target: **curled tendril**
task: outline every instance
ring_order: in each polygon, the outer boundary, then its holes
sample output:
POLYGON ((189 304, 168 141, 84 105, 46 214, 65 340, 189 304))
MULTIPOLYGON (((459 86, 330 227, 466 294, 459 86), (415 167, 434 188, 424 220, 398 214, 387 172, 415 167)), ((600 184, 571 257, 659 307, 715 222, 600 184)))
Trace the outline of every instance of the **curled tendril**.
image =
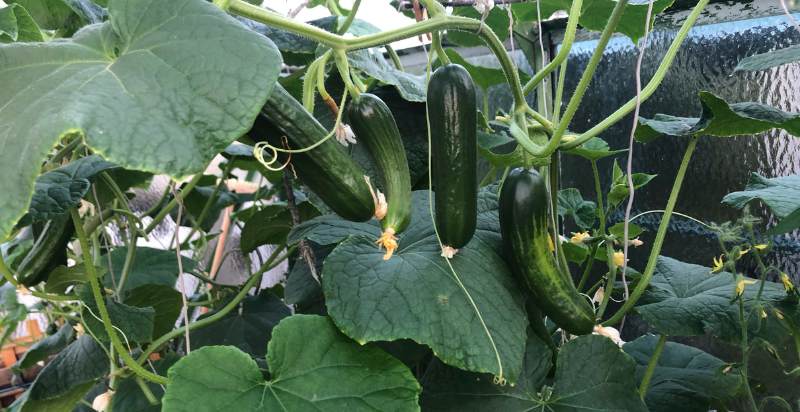
MULTIPOLYGON (((276 147, 265 141, 256 143, 253 150, 253 154, 257 161, 270 171, 280 171, 286 168, 289 164, 291 159, 291 154, 307 152, 321 145, 335 135, 337 129, 341 124, 344 110, 339 110, 337 114, 336 120, 332 130, 323 138, 311 145, 300 149, 289 149, 284 137, 285 148, 276 147), (290 155, 288 159, 283 164, 278 167, 274 166, 278 161, 278 152, 287 153, 290 155), (265 159, 265 152, 270 152, 269 159, 265 159)), ((339 107, 344 107, 349 93, 345 90, 342 97, 339 107)))

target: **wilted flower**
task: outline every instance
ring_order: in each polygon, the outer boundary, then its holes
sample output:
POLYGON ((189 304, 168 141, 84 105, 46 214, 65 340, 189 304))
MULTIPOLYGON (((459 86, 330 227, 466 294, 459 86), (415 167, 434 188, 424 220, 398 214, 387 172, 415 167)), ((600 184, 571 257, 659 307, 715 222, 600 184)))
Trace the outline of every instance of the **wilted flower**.
POLYGON ((637 237, 637 238, 630 240, 629 243, 631 246, 638 247, 643 245, 645 243, 637 237))
POLYGON ((345 146, 357 143, 354 133, 349 125, 341 123, 335 128, 335 136, 338 142, 345 146))
POLYGON ((114 392, 109 390, 94 398, 92 404, 92 408, 96 411, 105 411, 108 407, 114 392))
POLYGON ((736 292, 737 296, 741 296, 744 292, 746 284, 747 285, 748 285, 756 283, 756 281, 751 279, 746 279, 745 277, 741 276, 740 276, 738 282, 737 280, 736 288, 736 292))
POLYGON ((781 275, 781 281, 783 284, 786 291, 789 292, 791 291, 795 288, 791 279, 786 273, 782 272, 781 275))
POLYGON ((604 336, 610 339, 616 344, 621 347, 626 343, 621 339, 619 331, 613 327, 604 327, 600 325, 596 325, 594 328, 593 334, 604 336))
POLYGON ((481 15, 486 15, 494 8, 495 4, 494 0, 476 0, 473 6, 481 15))

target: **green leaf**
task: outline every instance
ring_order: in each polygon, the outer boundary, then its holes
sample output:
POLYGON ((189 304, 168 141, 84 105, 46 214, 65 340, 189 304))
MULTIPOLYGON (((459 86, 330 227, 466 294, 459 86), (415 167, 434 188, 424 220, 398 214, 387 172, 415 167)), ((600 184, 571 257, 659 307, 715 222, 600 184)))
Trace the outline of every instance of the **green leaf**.
POLYGON ((75 407, 94 386, 93 382, 76 385, 67 390, 65 393, 53 398, 32 400, 30 397, 30 391, 25 392, 8 408, 7 412, 73 412, 75 407))
POLYGON ((88 192, 91 186, 91 181, 99 172, 118 167, 112 163, 106 161, 96 154, 73 161, 66 165, 43 174, 36 179, 28 213, 34 221, 46 221, 65 214, 71 209, 79 205, 80 201, 88 192))
POLYGON ((800 135, 800 113, 789 113, 761 103, 753 102, 746 102, 729 104, 719 97, 707 91, 700 91, 699 96, 702 107, 702 113, 700 118, 677 117, 673 116, 658 114, 651 120, 640 118, 636 133, 636 139, 644 144, 665 135, 670 136, 682 136, 691 135, 725 137, 756 134, 776 128, 784 129, 789 133, 796 136, 800 135))
MULTIPOLYGON (((614 171, 612 174, 614 178, 612 186, 607 196, 607 202, 610 207, 615 207, 629 196, 629 189, 626 175, 622 172, 615 160, 614 167, 614 171)), ((644 186, 657 176, 643 173, 635 173, 631 176, 633 181, 634 191, 644 186)))
POLYGON ((722 199, 722 203, 739 209, 743 208, 746 204, 756 199, 761 201, 768 206, 774 215, 781 219, 785 218, 800 208, 800 175, 793 175, 768 179, 756 173, 752 173, 745 189, 746 190, 729 193, 722 199))
POLYGON ((561 411, 589 410, 594 411, 648 411, 639 397, 634 375, 635 362, 608 338, 597 335, 584 335, 570 341, 561 348, 558 358, 554 384, 549 399, 541 399, 542 404, 547 405, 542 409, 556 412, 561 411))
MULTIPOLYGON (((502 69, 476 65, 472 64, 466 60, 454 49, 447 48, 445 51, 452 63, 461 65, 467 70, 475 84, 485 91, 493 86, 507 83, 505 75, 502 69)), ((518 70, 522 84, 526 82, 531 78, 528 74, 518 70)), ((438 60, 436 63, 441 64, 438 60)))
MULTIPOLYGON (((146 247, 136 247, 135 256, 127 279, 120 292, 125 292, 142 285, 152 284, 173 287, 177 279, 179 269, 176 255, 174 251, 164 250, 146 247)), ((110 258, 113 271, 111 271, 114 281, 109 274, 103 278, 106 287, 115 289, 119 283, 127 252, 127 247, 119 247, 110 252, 110 258)), ((184 272, 191 272, 196 267, 196 262, 186 257, 182 257, 182 265, 184 272)), ((108 258, 103 258, 100 263, 107 267, 108 258)))
POLYGON ((767 234, 772 236, 784 234, 792 231, 800 227, 800 207, 784 217, 779 221, 777 225, 768 230, 767 234))
MULTIPOLYGON (((225 207, 239 203, 240 199, 236 194, 228 190, 227 185, 223 185, 217 190, 216 177, 213 177, 214 185, 206 186, 198 186, 192 189, 184 199, 185 211, 197 221, 206 205, 213 195, 214 197, 213 201, 207 210, 202 222, 198 222, 201 229, 207 232, 210 231, 218 219, 220 213, 225 207)), ((191 221, 187 218, 184 224, 191 227, 191 221)))
POLYGON ((0 9, 0 43, 13 42, 39 42, 44 41, 44 37, 39 27, 25 8, 21 5, 12 3, 7 7, 0 9))
MULTIPOLYGON (((615 224, 609 228, 609 233, 619 239, 624 239, 624 222, 620 222, 615 224)), ((628 228, 628 239, 633 239, 637 237, 643 233, 644 229, 637 225, 629 223, 628 228)))
MULTIPOLYGON (((539 14, 542 19, 547 19, 555 12, 560 10, 568 11, 573 3, 569 0, 542 0, 540 5, 539 13, 537 13, 537 2, 527 2, 512 4, 511 8, 516 20, 521 22, 528 21, 537 21, 539 14)), ((582 28, 594 31, 602 31, 605 27, 615 5, 617 1, 611 0, 584 0, 582 4, 582 10, 579 23, 582 28)), ((637 2, 627 4, 617 28, 616 32, 626 35, 635 43, 644 35, 645 21, 647 14, 648 2, 637 2)), ((651 29, 656 15, 672 5, 674 0, 654 0, 652 16, 650 24, 651 29)))
MULTIPOLYGON (((284 293, 284 299, 287 304, 293 305, 297 308, 305 308, 321 302, 324 307, 324 301, 321 286, 314 278, 308 266, 302 258, 298 258, 295 262, 287 277, 284 293)), ((317 262, 321 261, 322 257, 316 252, 317 262)), ((321 273, 321 267, 317 266, 317 273, 321 273)), ((303 313, 303 311, 297 311, 303 313)))
POLYGON ((796 45, 746 57, 739 62, 733 72, 744 71, 754 71, 763 70, 778 66, 795 62, 800 60, 800 46, 796 45))
MULTIPOLYGON (((406 231, 399 236, 399 248, 391 259, 383 260, 384 252, 374 244, 381 230, 374 225, 369 236, 350 236, 325 259, 322 278, 328 313, 344 333, 359 342, 408 339, 428 346, 447 364, 471 371, 491 373, 514 382, 520 372, 525 343, 524 329, 527 323, 520 290, 500 255, 501 244, 497 211, 497 196, 492 190, 480 191, 478 206, 478 228, 471 242, 460 250, 450 262, 457 275, 453 275, 441 252, 430 218, 428 191, 418 191, 413 194, 412 220, 406 231)), ((320 224, 314 233, 329 232, 329 226, 320 224)), ((356 228, 350 234, 361 234, 364 226, 352 225, 356 228)))
POLYGON ((531 331, 528 336, 522 373, 515 385, 501 385, 495 383, 492 375, 468 372, 449 366, 437 361, 432 363, 425 372, 422 383, 423 387, 422 406, 424 410, 461 412, 472 411, 498 411, 509 412, 530 410, 536 405, 531 398, 531 394, 536 394, 541 388, 553 364, 553 354, 549 347, 531 331))
POLYGON ((573 263, 582 264, 589 255, 590 251, 589 247, 582 243, 580 244, 576 244, 569 242, 562 242, 562 248, 564 252, 565 256, 568 261, 573 263))
POLYGON ((33 401, 58 398, 67 394, 77 387, 87 385, 84 395, 96 380, 109 373, 109 361, 105 351, 88 335, 83 335, 70 344, 42 369, 31 386, 28 401, 33 401))
MULTIPOLYGON (((711 268, 682 262, 668 257, 660 256, 652 279, 636 310, 648 324, 660 333, 672 336, 699 336, 708 333, 727 341, 736 342, 740 339, 739 312, 738 303, 734 301, 736 282, 731 274, 726 272, 711 275, 711 268)), ((760 304, 766 309, 776 306, 787 297, 782 285, 774 282, 765 282, 760 304)), ((750 314, 757 304, 755 300, 760 283, 746 285, 743 296, 746 311, 750 314)), ((760 324, 760 316, 752 315, 748 327, 754 337, 764 325, 760 324)), ((756 281, 747 277, 746 280, 756 281)))
MULTIPOLYGON (((45 291, 49 293, 57 294, 61 295, 65 294, 69 286, 86 283, 87 281, 85 268, 83 264, 79 264, 71 267, 61 266, 56 267, 49 275, 45 284, 45 291)), ((101 277, 105 275, 106 271, 106 267, 95 267, 97 276, 101 277)))
MULTIPOLYGON (((741 375, 735 370, 724 372, 729 364, 697 348, 673 342, 666 342, 653 374, 645 401, 650 412, 670 412, 675 410, 675 405, 681 405, 681 411, 690 412, 706 412, 712 409, 710 404, 711 400, 729 400, 735 397, 742 384, 741 375)), ((636 380, 641 381, 655 348, 658 337, 651 335, 645 335, 623 346, 624 351, 636 360, 636 380)))
MULTIPOLYGON (((291 311, 279 298, 267 291, 263 291, 257 296, 249 296, 242 300, 238 307, 219 320, 203 328, 191 331, 190 341, 193 347, 217 345, 224 345, 233 346, 254 357, 264 357, 266 348, 265 342, 269 342, 274 327, 283 319, 291 315, 291 311)), ((217 311, 212 311, 200 317, 202 319, 213 315, 217 311)))
MULTIPOLYGON (((543 158, 533 158, 519 145, 514 141, 513 146, 504 142, 506 137, 510 138, 509 143, 514 140, 509 136, 505 135, 505 131, 498 132, 500 134, 488 133, 478 131, 478 152, 492 165, 500 168, 511 167, 515 167, 523 165, 536 166, 541 166, 546 165, 549 159, 543 158)), ((546 142, 547 135, 542 132, 532 132, 530 138, 536 143, 541 143, 546 142)))
POLYGON ((29 312, 26 306, 18 300, 17 289, 9 283, 0 285, 0 311, 3 315, 0 319, 0 343, 5 342, 15 331, 19 323, 24 321, 28 317, 29 312))
POLYGON ((144 0, 111 0, 109 6, 110 22, 85 27, 70 40, 31 44, 20 43, 0 46, 0 62, 4 62, 0 80, 0 140, 7 142, 0 159, 7 176, 0 187, 4 194, 0 209, 0 237, 4 237, 24 212, 33 191, 33 182, 45 157, 55 143, 66 135, 81 134, 88 146, 108 160, 127 168, 167 174, 178 177, 201 171, 212 157, 249 129, 277 79, 281 65, 280 55, 270 41, 245 28, 213 4, 200 0, 176 0, 168 2, 155 2, 144 0))
POLYGON ((24 370, 34 365, 38 362, 44 360, 49 356, 58 352, 64 348, 75 339, 73 325, 67 324, 59 329, 55 334, 47 336, 37 342, 25 351, 21 358, 15 363, 13 367, 18 370, 24 370))
POLYGON ((17 4, 25 8, 38 25, 43 28, 49 30, 54 30, 63 29, 69 35, 82 25, 79 18, 64 0, 9 0, 8 4, 17 4))
MULTIPOLYGON (((118 384, 111 401, 111 410, 117 411, 146 412, 161 412, 161 404, 152 405, 143 394, 142 390, 134 377, 126 377, 118 380, 118 384)), ((173 353, 168 353, 165 357, 152 363, 153 366, 158 374, 164 376, 168 370, 180 357, 173 353)), ((157 399, 162 398, 164 391, 164 386, 157 384, 148 381, 146 384, 157 399)))
MULTIPOLYGON (((242 231, 240 243, 240 247, 245 254, 253 251, 258 247, 262 245, 269 244, 280 245, 286 243, 288 234, 293 227, 291 214, 287 207, 280 205, 268 205, 248 218, 242 231)), ((309 202, 303 202, 298 205, 298 211, 302 222, 307 221, 319 215, 317 209, 309 202)))
POLYGON ((296 315, 285 319, 276 327, 267 352, 271 380, 265 381, 255 361, 246 354, 233 347, 215 346, 200 348, 177 362, 169 371, 167 390, 163 400, 163 411, 216 411, 220 410, 243 411, 337 411, 418 410, 419 385, 408 369, 401 363, 376 347, 358 345, 342 335, 328 318, 318 316, 296 315))
MULTIPOLYGON (((144 343, 152 341, 155 311, 152 307, 141 308, 120 303, 108 298, 104 298, 111 322, 119 334, 124 335, 123 341, 131 342, 144 343)), ((82 312, 82 316, 85 325, 98 340, 105 343, 110 340, 103 325, 97 305, 86 287, 81 293, 85 306, 82 312)))
POLYGON ((571 217, 580 228, 585 230, 589 229, 593 226, 596 216, 596 209, 597 205, 593 202, 584 200, 578 189, 574 188, 560 189, 557 196, 558 200, 558 215, 563 218, 571 217))
POLYGON ((416 75, 399 70, 385 59, 382 54, 378 49, 367 49, 351 52, 349 53, 348 58, 351 66, 366 73, 371 77, 395 87, 403 98, 409 101, 420 102, 425 102, 426 90, 425 75, 416 75))
MULTIPOLYGON (((484 19, 479 12, 472 7, 455 7, 452 15, 481 19, 485 24, 491 28, 502 42, 509 37, 509 31, 510 21, 508 12, 498 7, 493 8, 484 19)), ((483 41, 475 32, 448 30, 446 39, 456 45, 464 47, 476 47, 486 45, 483 41)))
POLYGON ((172 330, 179 315, 182 307, 182 300, 180 292, 170 287, 162 285, 147 284, 129 290, 124 295, 123 304, 139 308, 152 308, 154 311, 152 336, 156 337, 161 336, 172 330))
POLYGON ((610 150, 608 143, 598 137, 593 137, 593 138, 579 146, 564 152, 566 153, 579 156, 591 161, 591 159, 595 161, 627 151, 627 149, 614 150, 610 150))

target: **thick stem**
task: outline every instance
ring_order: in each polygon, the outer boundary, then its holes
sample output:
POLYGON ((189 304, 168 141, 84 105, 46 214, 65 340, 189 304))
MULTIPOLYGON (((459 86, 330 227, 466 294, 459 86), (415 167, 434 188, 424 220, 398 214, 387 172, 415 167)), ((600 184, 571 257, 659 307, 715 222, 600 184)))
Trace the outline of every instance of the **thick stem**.
POLYGON ((353 21, 355 17, 360 6, 361 0, 355 0, 351 9, 344 22, 337 32, 337 33, 341 35, 347 32, 353 21))
POLYGON ((556 128, 550 144, 548 144, 547 150, 555 150, 577 111, 585 93, 593 78, 597 67, 602 59, 607 45, 610 39, 617 27, 626 7, 628 0, 618 0, 603 30, 593 53, 582 75, 556 128))
MULTIPOLYGON (((642 90, 640 96, 640 102, 646 101, 656 90, 663 80, 682 44, 697 19, 710 0, 700 0, 695 6, 678 32, 650 81, 642 90)), ((602 132, 619 121, 636 108, 636 97, 631 99, 609 116, 587 131, 583 133, 575 140, 561 145, 561 149, 568 149, 576 147, 584 143, 602 132)))
POLYGON ((604 326, 611 326, 620 322, 628 311, 633 307, 649 285, 655 270, 656 263, 664 241, 671 217, 673 211, 691 158, 696 146, 698 137, 691 137, 686 149, 673 184, 653 245, 646 267, 640 280, 628 299, 623 305, 613 316, 603 323, 604 326))
POLYGON ((73 208, 70 211, 83 256, 84 265, 86 272, 87 278, 105 330, 113 346, 127 367, 138 376, 153 382, 161 384, 167 384, 167 379, 162 376, 153 373, 145 369, 133 359, 127 349, 120 340, 112 323, 106 305, 104 296, 101 290, 91 255, 91 249, 79 215, 77 210, 73 208))
POLYGON ((559 51, 553 59, 530 79, 523 87, 523 93, 527 95, 563 62, 565 61, 571 50, 572 45, 574 41, 581 12, 582 4, 582 0, 574 0, 569 11, 567 25, 564 33, 564 37, 559 51))
POLYGON ((660 335, 653 353, 650 359, 646 370, 641 382, 639 389, 640 398, 644 400, 657 364, 658 366, 658 361, 661 355, 666 342, 666 335, 660 335))

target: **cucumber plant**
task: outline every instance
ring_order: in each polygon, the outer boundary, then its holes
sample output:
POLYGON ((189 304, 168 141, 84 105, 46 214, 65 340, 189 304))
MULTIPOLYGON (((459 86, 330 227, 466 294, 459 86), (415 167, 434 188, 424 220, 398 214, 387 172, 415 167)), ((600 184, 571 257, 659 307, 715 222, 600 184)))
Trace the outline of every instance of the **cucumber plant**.
MULTIPOLYGON (((39 362, 46 362, 9 410, 71 410, 91 405, 96 410, 323 410, 670 410, 678 398, 687 410, 797 410, 798 394, 780 392, 795 383, 800 353, 800 296, 791 274, 774 262, 775 236, 800 228, 799 177, 754 178, 742 191, 728 194, 723 203, 742 210, 739 219, 721 224, 699 223, 720 242, 707 267, 660 256, 673 218, 696 220, 675 210, 698 141, 782 129, 800 135, 800 116, 754 102, 729 103, 706 90, 699 94, 703 110, 696 119, 660 114, 651 119, 637 118, 633 134, 639 145, 667 136, 687 142, 665 208, 614 222, 621 204, 654 177, 613 164, 608 188, 601 183, 601 161, 634 147, 612 148, 598 136, 639 108, 658 88, 709 0, 699 0, 686 15, 649 81, 629 101, 582 132, 572 122, 613 35, 646 40, 655 19, 672 1, 475 2, 481 10, 429 0, 397 2, 418 20, 396 29, 380 30, 359 10, 362 2, 306 2, 308 7, 324 6, 332 15, 307 24, 243 0, 84 0, 43 2, 13 1, 0 10, 0 137, 3 143, 0 212, 0 327, 5 341, 30 312, 47 320, 47 336, 31 346, 13 368, 28 371, 39 362), (503 42, 561 9, 567 12, 561 49, 530 76, 519 72, 503 42), (561 187, 558 173, 562 156, 578 156, 590 162, 595 201, 585 200, 577 189, 561 187), (564 88, 568 58, 580 28, 599 32, 593 53, 571 94, 564 88), (417 37, 430 40, 425 75, 407 73, 392 43, 417 37), (452 46, 486 46, 500 68, 478 66, 461 57, 452 46), (507 85, 513 102, 490 113, 489 88, 507 85), (737 349, 712 353, 684 344, 701 335, 737 349), (758 198, 779 222, 774 227, 755 217, 748 204, 758 198), (637 239, 647 215, 660 217, 652 242, 637 239), (637 336, 620 325, 633 315, 653 333, 637 336), (779 382, 766 382, 753 363, 780 371, 779 382), (628 261, 628 246, 647 249, 647 262, 628 261), (492 167, 485 177, 476 175, 484 158, 492 167), (35 307, 20 304, 22 294, 38 299, 35 307), (536 92, 537 107, 527 104, 536 92)), ((792 48, 747 58, 735 70, 761 70, 798 60, 792 48)))

